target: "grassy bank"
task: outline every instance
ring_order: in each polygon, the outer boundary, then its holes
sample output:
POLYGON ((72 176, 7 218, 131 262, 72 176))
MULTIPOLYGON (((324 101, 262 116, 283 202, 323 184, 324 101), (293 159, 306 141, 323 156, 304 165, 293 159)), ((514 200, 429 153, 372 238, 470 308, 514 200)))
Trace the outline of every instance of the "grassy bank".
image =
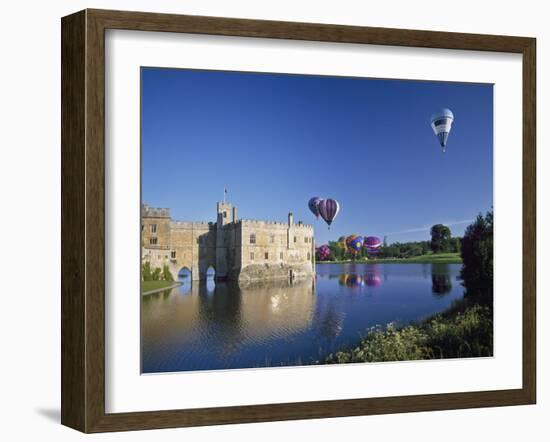
POLYGON ((142 294, 171 287, 179 285, 179 283, 173 281, 158 280, 154 281, 141 281, 141 290, 142 294))
POLYGON ((462 260, 459 253, 443 253, 439 254, 429 254, 408 258, 368 258, 370 259, 359 258, 356 260, 328 261, 317 261, 316 264, 346 263, 367 263, 371 264, 380 263, 436 263, 461 264, 462 260))
POLYGON ((328 364, 339 363, 396 361, 451 358, 480 357, 493 356, 493 329, 492 310, 488 307, 470 303, 466 300, 462 300, 443 313, 432 317, 419 323, 398 328, 392 324, 388 324, 385 328, 376 327, 369 330, 356 348, 339 351, 328 356, 324 362, 328 364))

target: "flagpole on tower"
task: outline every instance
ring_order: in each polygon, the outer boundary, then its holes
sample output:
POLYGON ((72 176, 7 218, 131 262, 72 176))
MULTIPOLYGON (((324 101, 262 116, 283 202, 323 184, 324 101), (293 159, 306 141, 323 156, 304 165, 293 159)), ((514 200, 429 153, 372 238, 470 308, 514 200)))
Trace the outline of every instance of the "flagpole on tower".
POLYGON ((226 203, 226 199, 227 189, 228 188, 224 187, 224 199, 223 197, 224 204, 226 203))

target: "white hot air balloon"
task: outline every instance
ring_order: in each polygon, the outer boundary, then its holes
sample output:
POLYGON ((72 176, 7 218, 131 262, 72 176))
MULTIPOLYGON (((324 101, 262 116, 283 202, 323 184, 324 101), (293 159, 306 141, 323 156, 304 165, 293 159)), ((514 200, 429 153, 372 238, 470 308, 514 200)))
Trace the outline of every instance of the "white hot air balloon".
POLYGON ((448 137, 451 130, 452 124, 454 120, 454 116, 451 110, 446 108, 443 108, 438 112, 432 115, 431 120, 431 125, 433 130, 437 137, 442 148, 443 152, 445 152, 448 137))

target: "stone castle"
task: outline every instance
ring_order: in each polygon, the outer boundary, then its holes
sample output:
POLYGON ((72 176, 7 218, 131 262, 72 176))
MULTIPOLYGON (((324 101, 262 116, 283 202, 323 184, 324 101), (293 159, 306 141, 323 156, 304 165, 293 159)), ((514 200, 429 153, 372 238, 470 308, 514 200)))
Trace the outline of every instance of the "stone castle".
POLYGON ((250 282, 271 279, 293 279, 312 275, 315 270, 315 248, 313 227, 300 222, 294 223, 293 214, 289 212, 287 223, 238 219, 237 208, 226 202, 217 202, 217 222, 187 222, 171 220, 170 209, 162 208, 152 208, 143 203, 141 210, 142 262, 150 262, 152 267, 168 266, 174 277, 185 269, 190 272, 192 280, 205 280, 208 269, 214 268, 216 280, 230 280, 242 282, 250 282))

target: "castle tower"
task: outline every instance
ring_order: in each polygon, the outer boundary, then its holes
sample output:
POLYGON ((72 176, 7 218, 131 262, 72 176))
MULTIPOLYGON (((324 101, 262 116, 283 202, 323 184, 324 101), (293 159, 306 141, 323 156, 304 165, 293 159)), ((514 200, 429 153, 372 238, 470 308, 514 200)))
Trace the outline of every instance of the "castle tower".
POLYGON ((217 202, 217 220, 218 226, 223 226, 229 223, 235 222, 237 221, 236 217, 237 211, 230 203, 224 202, 217 202))
POLYGON ((217 218, 216 241, 216 279, 227 279, 230 269, 233 264, 233 260, 230 252, 231 250, 231 246, 234 242, 232 236, 235 236, 235 224, 237 220, 237 209, 226 201, 217 203, 217 218))

